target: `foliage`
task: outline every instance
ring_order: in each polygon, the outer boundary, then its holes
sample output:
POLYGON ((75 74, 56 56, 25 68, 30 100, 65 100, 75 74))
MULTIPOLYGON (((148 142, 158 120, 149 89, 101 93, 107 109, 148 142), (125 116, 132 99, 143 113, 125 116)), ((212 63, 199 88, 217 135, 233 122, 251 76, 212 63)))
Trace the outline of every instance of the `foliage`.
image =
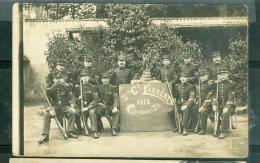
POLYGON ((241 101, 246 102, 247 98, 248 74, 248 39, 247 37, 243 37, 239 34, 236 39, 234 39, 230 40, 229 46, 229 50, 230 52, 228 56, 226 56, 224 60, 229 69, 230 73, 230 79, 236 82, 236 89, 234 90, 239 90, 235 93, 237 93, 237 98, 241 101))
POLYGON ((48 48, 46 52, 45 52, 47 56, 47 63, 49 68, 51 72, 55 70, 55 66, 57 62, 57 60, 61 58, 65 60, 67 62, 66 63, 65 67, 67 72, 76 73, 82 66, 82 62, 79 62, 83 59, 82 55, 83 51, 83 47, 81 43, 77 41, 69 39, 67 36, 59 32, 57 33, 53 33, 53 35, 49 37, 49 41, 47 45, 48 48))
POLYGON ((144 9, 144 5, 116 4, 108 4, 106 8, 107 14, 108 12, 108 17, 106 21, 109 27, 110 27, 107 35, 105 38, 105 42, 103 49, 106 54, 110 54, 112 58, 109 60, 117 58, 116 57, 121 50, 126 56, 127 60, 130 65, 127 65, 134 71, 138 71, 142 64, 142 57, 147 49, 147 45, 149 37, 149 32, 148 28, 152 22, 144 9))
MULTIPOLYGON (((94 18, 96 14, 96 7, 94 4, 86 3, 39 3, 41 4, 35 3, 24 4, 24 9, 26 13, 31 12, 35 12, 35 19, 49 19, 53 20, 68 19, 81 19, 94 18)), ((30 18, 30 14, 25 14, 25 18, 30 18)))

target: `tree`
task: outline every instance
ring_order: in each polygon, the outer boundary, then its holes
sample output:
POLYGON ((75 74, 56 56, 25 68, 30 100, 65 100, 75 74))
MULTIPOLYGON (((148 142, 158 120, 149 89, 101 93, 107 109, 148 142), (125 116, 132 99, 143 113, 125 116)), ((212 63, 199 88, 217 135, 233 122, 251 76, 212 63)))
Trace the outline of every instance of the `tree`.
POLYGON ((247 90, 248 82, 248 37, 243 37, 243 36, 239 34, 235 39, 230 40, 229 47, 229 55, 228 55, 224 58, 225 64, 229 66, 228 67, 230 72, 230 78, 234 83, 235 81, 236 88, 234 89, 238 92, 236 92, 236 96, 239 101, 246 104, 248 95, 247 92, 249 91, 247 90))

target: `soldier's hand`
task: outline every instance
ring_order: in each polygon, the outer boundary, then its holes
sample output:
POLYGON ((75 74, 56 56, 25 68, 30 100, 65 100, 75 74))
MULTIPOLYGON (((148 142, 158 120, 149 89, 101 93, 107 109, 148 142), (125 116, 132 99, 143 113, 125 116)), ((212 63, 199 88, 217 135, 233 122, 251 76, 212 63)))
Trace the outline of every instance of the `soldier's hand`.
POLYGON ((118 108, 116 107, 115 106, 112 110, 112 113, 117 113, 118 112, 118 108))
POLYGON ((200 107, 199 109, 199 113, 200 112, 204 111, 204 107, 200 107))
POLYGON ((224 108, 223 111, 223 113, 227 113, 228 109, 229 108, 224 108))
POLYGON ((51 110, 49 112, 52 117, 55 117, 56 115, 55 111, 51 110))
POLYGON ((81 100, 82 98, 82 96, 77 97, 81 100))
POLYGON ((182 112, 183 111, 187 109, 187 105, 183 105, 181 108, 182 112))
POLYGON ((217 110, 217 106, 215 105, 214 104, 212 108, 215 113, 217 110))

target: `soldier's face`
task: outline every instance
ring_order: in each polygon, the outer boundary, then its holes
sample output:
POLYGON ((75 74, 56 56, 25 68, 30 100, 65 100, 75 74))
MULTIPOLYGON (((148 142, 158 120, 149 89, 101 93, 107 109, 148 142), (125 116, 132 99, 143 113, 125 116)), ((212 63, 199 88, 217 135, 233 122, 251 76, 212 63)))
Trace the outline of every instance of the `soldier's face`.
POLYGON ((93 63, 90 61, 84 61, 84 66, 87 67, 91 67, 93 63))
POLYGON ((184 58, 184 63, 187 64, 191 63, 192 61, 192 59, 190 58, 184 58))
POLYGON ((119 59, 118 64, 120 68, 124 68, 126 64, 126 61, 122 60, 120 60, 119 59))
POLYGON ((223 81, 228 79, 228 73, 220 73, 222 74, 218 74, 218 79, 223 81))
POLYGON ((208 75, 204 75, 200 77, 200 80, 203 81, 207 81, 208 79, 208 75))
POLYGON ((102 78, 102 83, 105 84, 109 84, 109 78, 102 78))
POLYGON ((188 77, 183 76, 181 77, 180 78, 181 83, 184 83, 188 81, 188 77))
POLYGON ((59 71, 63 71, 65 69, 63 65, 58 64, 56 67, 57 70, 59 71))
POLYGON ((218 57, 213 57, 213 62, 216 63, 220 63, 221 61, 221 57, 217 56, 218 57))
POLYGON ((164 66, 167 66, 171 64, 171 61, 168 59, 163 59, 163 61, 162 61, 164 66))

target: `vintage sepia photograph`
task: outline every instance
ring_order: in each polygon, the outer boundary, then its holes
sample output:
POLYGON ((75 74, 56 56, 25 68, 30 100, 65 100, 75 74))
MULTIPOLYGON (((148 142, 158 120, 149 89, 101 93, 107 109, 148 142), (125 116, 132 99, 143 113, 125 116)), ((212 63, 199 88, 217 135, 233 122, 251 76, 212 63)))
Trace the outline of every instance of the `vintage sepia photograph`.
POLYGON ((193 160, 195 161, 181 160, 129 160, 119 159, 115 160, 93 159, 66 159, 62 158, 58 159, 42 158, 11 158, 9 162, 12 163, 54 163, 58 162, 69 163, 247 163, 244 161, 201 161, 193 160))
MULTIPOLYGON (((20 71, 22 78, 14 82, 22 82, 20 105, 13 104, 13 110, 22 115, 20 126, 22 133, 14 134, 19 142, 23 156, 54 157, 99 157, 200 158, 246 158, 248 154, 248 25, 248 13, 247 6, 241 5, 169 4, 79 3, 22 3, 19 9, 13 11, 20 22, 20 26, 14 23, 14 29, 19 26, 22 49, 21 57, 13 56, 16 61, 14 65, 20 61, 20 71)), ((14 36, 19 34, 14 32, 14 36)))

